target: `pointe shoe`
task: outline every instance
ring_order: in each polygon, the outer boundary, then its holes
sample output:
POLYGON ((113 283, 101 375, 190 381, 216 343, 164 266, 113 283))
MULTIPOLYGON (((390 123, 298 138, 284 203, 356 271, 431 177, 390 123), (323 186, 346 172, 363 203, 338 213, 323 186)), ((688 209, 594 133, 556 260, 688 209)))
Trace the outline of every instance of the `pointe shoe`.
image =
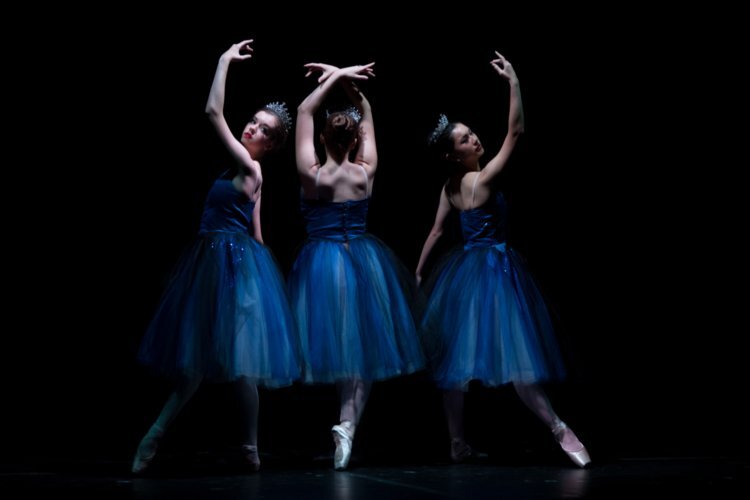
POLYGON ((455 463, 461 463, 475 455, 472 449, 463 439, 459 438, 455 438, 451 440, 451 449, 450 453, 452 461, 455 463))
POLYGON ((572 430, 563 421, 559 421, 551 428, 552 432, 561 448, 575 464, 582 468, 586 467, 591 461, 590 457, 586 449, 572 430))
POLYGON ((133 461, 131 469, 133 474, 140 474, 146 471, 150 466, 156 454, 159 442, 163 434, 163 430, 152 427, 140 442, 133 461))
POLYGON ((257 446, 253 445, 242 445, 242 451, 245 462, 249 466, 251 470, 255 472, 259 471, 261 464, 259 457, 257 446))
POLYGON ((334 470, 342 470, 347 468, 351 455, 353 437, 349 426, 342 422, 341 424, 333 426, 331 430, 334 442, 336 446, 334 457, 334 470))

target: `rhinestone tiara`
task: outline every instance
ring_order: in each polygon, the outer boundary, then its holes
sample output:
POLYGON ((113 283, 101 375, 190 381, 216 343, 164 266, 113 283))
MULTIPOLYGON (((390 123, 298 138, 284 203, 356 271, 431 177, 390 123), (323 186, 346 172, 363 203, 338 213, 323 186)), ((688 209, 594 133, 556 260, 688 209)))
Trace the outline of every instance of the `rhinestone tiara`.
POLYGON ((445 131, 449 124, 449 120, 445 114, 440 114, 438 122, 435 128, 430 135, 428 139, 428 143, 432 145, 435 144, 438 139, 445 131))
POLYGON ((282 102, 275 101, 267 104, 263 107, 270 110, 278 116, 284 129, 287 133, 290 131, 292 123, 292 119, 287 109, 286 103, 282 102))

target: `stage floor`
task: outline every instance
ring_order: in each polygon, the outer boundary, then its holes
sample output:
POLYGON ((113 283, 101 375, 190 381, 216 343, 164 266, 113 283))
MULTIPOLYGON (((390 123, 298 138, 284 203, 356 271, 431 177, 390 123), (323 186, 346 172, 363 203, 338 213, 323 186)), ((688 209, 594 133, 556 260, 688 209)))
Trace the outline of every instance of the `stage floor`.
POLYGON ((163 457, 147 477, 133 477, 129 471, 130 463, 107 461, 74 461, 0 466, 0 496, 5 499, 59 497, 82 499, 145 499, 168 498, 191 499, 236 499, 259 498, 270 499, 315 498, 374 500, 438 498, 465 498, 473 500, 488 498, 520 499, 559 498, 633 499, 638 498, 699 498, 722 499, 750 497, 750 459, 721 457, 619 457, 592 464, 587 469, 579 469, 562 461, 538 465, 486 459, 464 464, 439 463, 390 465, 382 463, 353 461, 348 471, 332 471, 330 457, 319 457, 311 461, 292 463, 262 455, 263 469, 257 473, 245 473, 230 462, 199 454, 191 457, 163 457))

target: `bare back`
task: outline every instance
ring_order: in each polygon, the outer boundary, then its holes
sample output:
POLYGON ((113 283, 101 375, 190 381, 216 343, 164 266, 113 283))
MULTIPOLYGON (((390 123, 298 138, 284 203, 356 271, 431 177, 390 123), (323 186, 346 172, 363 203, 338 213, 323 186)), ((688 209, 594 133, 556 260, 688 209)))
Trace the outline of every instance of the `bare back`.
POLYGON ((454 176, 449 179, 445 187, 448 198, 452 206, 458 210, 463 211, 482 206, 492 195, 490 187, 480 181, 481 171, 479 172, 464 172, 454 176))
POLYGON ((322 200, 340 202, 367 198, 371 192, 372 180, 368 175, 366 170, 362 165, 346 161, 339 165, 332 161, 317 169, 315 181, 316 198, 322 200))

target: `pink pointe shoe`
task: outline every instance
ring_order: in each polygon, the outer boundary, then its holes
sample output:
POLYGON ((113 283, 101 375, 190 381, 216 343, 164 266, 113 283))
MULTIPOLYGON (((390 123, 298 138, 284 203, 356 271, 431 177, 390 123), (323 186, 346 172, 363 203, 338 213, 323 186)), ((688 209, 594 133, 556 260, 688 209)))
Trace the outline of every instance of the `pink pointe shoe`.
POLYGON ((554 436, 561 448, 575 464, 582 468, 586 467, 591 461, 588 452, 572 430, 563 421, 558 421, 551 429, 554 436))
POLYGON ((461 463, 474 456, 474 453, 472 449, 463 439, 459 438, 455 438, 451 440, 451 448, 450 452, 451 460, 455 463, 461 463))
POLYGON ((248 465, 251 471, 256 472, 260 470, 261 463, 259 457, 258 450, 256 445, 242 445, 242 452, 245 463, 248 465))
POLYGON ((343 470, 347 468, 351 455, 353 434, 351 430, 351 424, 348 422, 342 422, 341 424, 333 426, 331 430, 334 442, 336 446, 334 457, 334 470, 343 470))
POLYGON ((133 474, 141 474, 149 468, 156 455, 157 449, 164 432, 161 428, 154 426, 150 429, 140 442, 132 464, 131 470, 133 474))

